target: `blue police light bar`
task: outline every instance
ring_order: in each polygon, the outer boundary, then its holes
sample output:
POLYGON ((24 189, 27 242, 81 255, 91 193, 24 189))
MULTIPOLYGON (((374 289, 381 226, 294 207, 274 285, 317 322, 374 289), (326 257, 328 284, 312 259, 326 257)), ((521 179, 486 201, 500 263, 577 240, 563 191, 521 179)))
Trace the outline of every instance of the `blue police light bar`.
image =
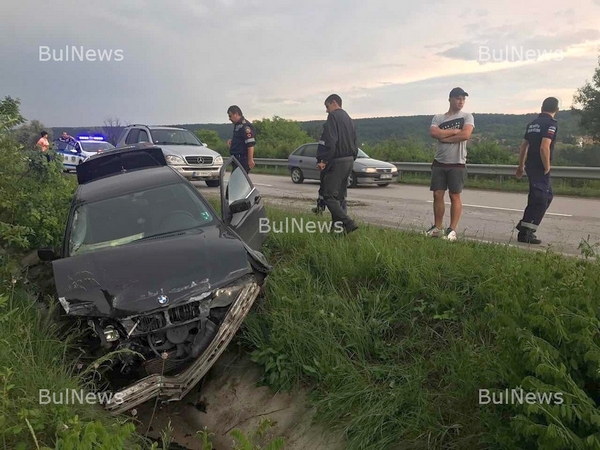
POLYGON ((106 139, 102 136, 92 136, 82 135, 77 137, 78 140, 90 140, 101 141, 105 141, 106 139))

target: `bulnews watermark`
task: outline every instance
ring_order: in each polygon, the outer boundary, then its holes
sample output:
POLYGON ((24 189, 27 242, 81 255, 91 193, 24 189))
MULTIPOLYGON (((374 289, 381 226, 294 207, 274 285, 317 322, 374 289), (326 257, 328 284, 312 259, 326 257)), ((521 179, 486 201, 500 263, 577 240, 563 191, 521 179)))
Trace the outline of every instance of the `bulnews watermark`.
POLYGON ((103 392, 89 392, 82 390, 70 389, 66 389, 62 391, 53 391, 46 389, 39 389, 39 405, 46 405, 50 404, 57 405, 73 405, 77 404, 82 405, 93 405, 98 404, 105 405, 111 403, 121 404, 124 400, 123 393, 117 393, 116 394, 107 391, 103 392))
POLYGON ((520 388, 518 389, 505 389, 504 391, 496 392, 491 391, 488 389, 479 389, 479 404, 484 405, 491 404, 498 405, 531 404, 554 404, 559 405, 564 403, 563 394, 562 392, 527 392, 520 388))
POLYGON ((316 222, 316 221, 293 218, 286 217, 284 221, 272 221, 267 218, 260 218, 259 225, 259 232, 262 233, 314 233, 342 233, 346 230, 341 222, 316 222))
POLYGON ((39 46, 39 61, 42 62, 52 61, 57 62, 73 62, 77 61, 98 62, 110 62, 112 61, 119 62, 124 60, 123 49, 87 49, 82 46, 66 46, 63 48, 51 48, 47 46, 39 46))
POLYGON ((562 49, 554 49, 556 50, 526 48, 522 46, 506 46, 503 48, 494 48, 487 46, 479 46, 478 51, 478 62, 515 62, 536 61, 544 57, 548 57, 558 61, 564 59, 564 55, 562 49))

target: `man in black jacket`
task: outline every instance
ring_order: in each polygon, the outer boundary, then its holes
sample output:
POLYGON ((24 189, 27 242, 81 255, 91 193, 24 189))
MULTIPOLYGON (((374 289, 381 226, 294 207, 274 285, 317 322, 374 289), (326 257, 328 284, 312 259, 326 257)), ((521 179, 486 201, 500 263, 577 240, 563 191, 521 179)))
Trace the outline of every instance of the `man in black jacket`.
POLYGON ((332 221, 334 226, 341 223, 346 233, 352 232, 358 228, 354 222, 347 214, 344 207, 347 190, 347 181, 352 171, 353 165, 358 153, 357 137, 354 122, 342 107, 342 100, 337 94, 331 94, 324 102, 328 116, 319 143, 317 155, 318 167, 322 172, 322 189, 324 201, 332 216, 332 221))

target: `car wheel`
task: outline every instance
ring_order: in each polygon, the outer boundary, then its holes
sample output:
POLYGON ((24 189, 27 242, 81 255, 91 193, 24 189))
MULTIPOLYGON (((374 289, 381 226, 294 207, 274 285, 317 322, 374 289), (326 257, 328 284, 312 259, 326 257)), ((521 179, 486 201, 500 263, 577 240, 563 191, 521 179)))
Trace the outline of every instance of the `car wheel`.
POLYGON ((220 185, 220 180, 207 180, 205 181, 208 187, 219 187, 220 185))
POLYGON ((302 172, 299 168, 293 168, 291 172, 291 177, 292 181, 296 184, 301 184, 304 180, 304 176, 302 172))
POLYGON ((348 178, 347 187, 352 188, 358 187, 357 186, 357 180, 355 174, 352 172, 348 178))

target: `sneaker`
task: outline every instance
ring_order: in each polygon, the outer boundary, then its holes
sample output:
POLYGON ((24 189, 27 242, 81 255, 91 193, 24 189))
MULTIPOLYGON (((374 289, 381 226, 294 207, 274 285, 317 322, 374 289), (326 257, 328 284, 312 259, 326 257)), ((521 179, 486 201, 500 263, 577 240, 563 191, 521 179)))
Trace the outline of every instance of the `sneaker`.
POLYGON ((438 228, 434 225, 432 225, 431 228, 426 231, 425 234, 426 235, 430 237, 438 237, 442 236, 444 232, 443 231, 442 229, 438 228))
POLYGON ((456 231, 448 227, 443 238, 444 239, 451 241, 455 241, 457 240, 457 236, 456 231))
POLYGON ((531 244, 540 244, 543 242, 539 239, 538 239, 533 231, 527 231, 525 232, 520 232, 517 237, 518 241, 519 242, 531 244))

